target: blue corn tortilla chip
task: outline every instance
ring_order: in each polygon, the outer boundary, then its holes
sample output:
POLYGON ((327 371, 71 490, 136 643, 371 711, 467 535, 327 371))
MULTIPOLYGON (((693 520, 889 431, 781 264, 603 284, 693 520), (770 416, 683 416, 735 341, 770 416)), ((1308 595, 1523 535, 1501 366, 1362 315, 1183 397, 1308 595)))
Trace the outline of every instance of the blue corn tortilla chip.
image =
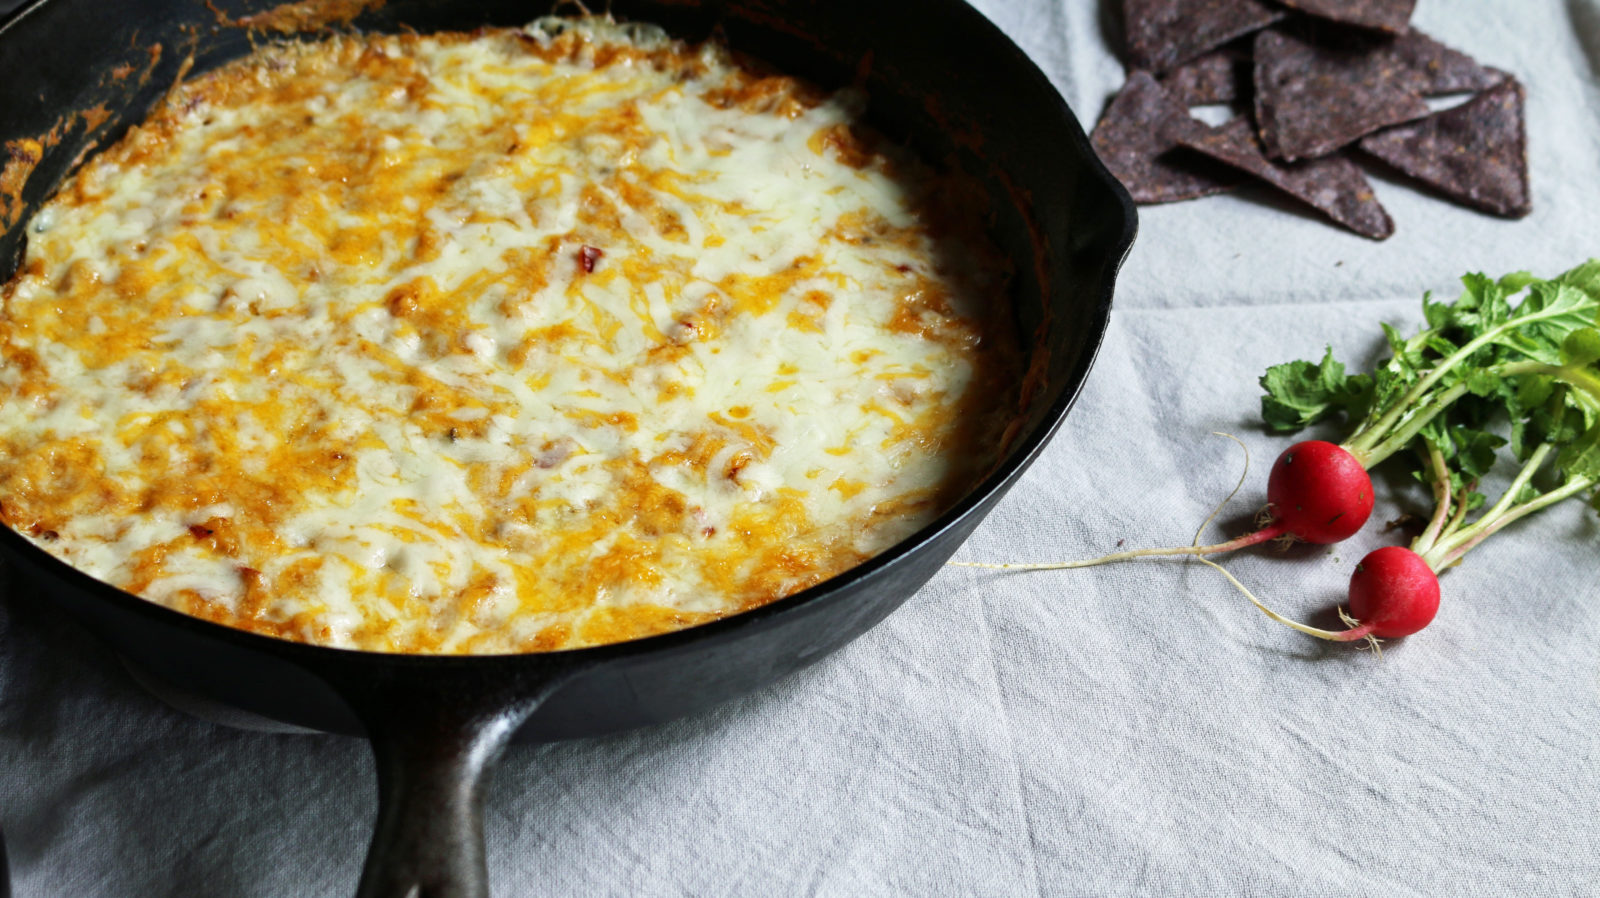
POLYGON ((1446 46, 1413 28, 1390 43, 1386 50, 1399 61, 1413 80, 1413 89, 1426 96, 1436 96, 1456 93, 1481 91, 1497 85, 1510 77, 1507 73, 1481 64, 1465 54, 1446 46))
POLYGON ((1364 138, 1358 146, 1364 151, 1461 204, 1501 216, 1515 218, 1525 216, 1532 210, 1528 175, 1522 86, 1512 78, 1464 103, 1413 123, 1395 127, 1364 138))
MULTIPOLYGON (((1406 86, 1425 97, 1480 91, 1496 85, 1510 76, 1506 73, 1481 64, 1472 58, 1437 41, 1417 29, 1411 29, 1387 43, 1373 46, 1390 57, 1388 65, 1395 78, 1404 78, 1406 86)), ((1199 56, 1169 71, 1159 79, 1170 96, 1187 106, 1230 103, 1249 98, 1252 93, 1253 64, 1250 38, 1245 38, 1199 56)))
POLYGON ((1406 32, 1416 0, 1278 0, 1281 4, 1316 17, 1354 26, 1399 34, 1406 32))
POLYGON ((1170 71, 1159 80, 1170 96, 1185 106, 1192 106, 1230 103, 1249 96, 1252 73, 1252 64, 1248 44, 1231 44, 1196 58, 1170 71))
POLYGON ((1258 33, 1253 44, 1254 60, 1255 116, 1261 140, 1268 155, 1288 162, 1327 155, 1381 128, 1426 116, 1429 112, 1408 65, 1389 50, 1389 42, 1315 43, 1276 29, 1258 33))
POLYGON ((1379 202, 1358 166, 1342 155, 1332 156, 1290 164, 1276 162, 1266 157, 1249 121, 1240 117, 1214 129, 1191 117, 1173 118, 1166 120, 1166 137, 1183 145, 1256 176, 1318 210, 1335 222, 1363 236, 1380 240, 1389 237, 1395 229, 1392 220, 1379 202))
POLYGON ((1124 35, 1130 68, 1159 74, 1236 38, 1268 26, 1284 18, 1286 13, 1261 0, 1122 0, 1124 35))
POLYGON ((1192 199, 1232 189, 1241 179, 1235 171, 1182 148, 1166 136, 1165 121, 1172 116, 1189 117, 1185 108, 1165 92, 1159 83, 1147 72, 1135 71, 1108 107, 1090 137, 1097 154, 1139 204, 1154 204, 1192 199))

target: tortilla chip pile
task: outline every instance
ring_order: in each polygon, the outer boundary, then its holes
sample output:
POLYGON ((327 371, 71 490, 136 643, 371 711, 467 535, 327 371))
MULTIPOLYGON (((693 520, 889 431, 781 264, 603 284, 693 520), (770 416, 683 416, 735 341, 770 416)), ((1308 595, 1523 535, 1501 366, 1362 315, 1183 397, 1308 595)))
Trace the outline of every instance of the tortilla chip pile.
POLYGON ((1254 177, 1310 205, 1341 226, 1373 239, 1387 238, 1395 228, 1355 159, 1381 162, 1449 200, 1512 219, 1530 213, 1522 87, 1510 74, 1490 68, 1408 26, 1413 0, 1122 0, 1130 76, 1093 131, 1092 141, 1101 158, 1139 204, 1174 202, 1226 191, 1254 177), (1212 104, 1248 105, 1248 111, 1215 128, 1191 116, 1187 107, 1212 104), (1472 92, 1467 102, 1432 113, 1426 98, 1472 92))

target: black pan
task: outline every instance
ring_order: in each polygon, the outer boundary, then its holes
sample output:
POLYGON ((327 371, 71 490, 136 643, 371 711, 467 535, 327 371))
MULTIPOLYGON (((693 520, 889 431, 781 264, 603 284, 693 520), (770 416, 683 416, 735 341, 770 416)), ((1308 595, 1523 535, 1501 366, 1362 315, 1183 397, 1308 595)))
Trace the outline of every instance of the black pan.
MULTIPOLYGON (((378 822, 358 893, 367 896, 480 896, 488 894, 479 806, 486 771, 510 742, 586 737, 667 721, 751 691, 825 656, 883 619, 933 575, 1014 482, 1059 426, 1089 371, 1109 316, 1114 276, 1133 239, 1136 217, 1128 196, 1098 162, 1071 111, 1035 66, 999 30, 959 0, 744 0, 615 0, 610 9, 620 18, 654 22, 689 40, 719 34, 734 48, 832 88, 856 83, 868 90, 872 123, 927 158, 960 166, 982 181, 991 196, 994 236, 1016 264, 1014 295, 1021 332, 1033 336, 1023 435, 993 473, 937 521, 881 556, 802 593, 718 622, 623 644, 543 654, 478 657, 404 656, 313 647, 236 631, 158 607, 77 572, 1 527, 0 553, 32 582, 31 597, 75 616, 138 668, 185 691, 287 724, 371 738, 380 791, 378 822)), ((0 278, 10 277, 24 242, 21 224, 85 152, 113 140, 171 85, 189 55, 197 72, 246 53, 253 35, 228 21, 268 9, 272 0, 35 0, 0 28, 0 137, 12 152, 8 178, 0 177, 0 278), (24 185, 31 147, 12 140, 50 136, 24 185)), ((338 0, 298 5, 362 12, 355 28, 437 30, 520 24, 549 10, 550 3, 513 0, 338 0)))

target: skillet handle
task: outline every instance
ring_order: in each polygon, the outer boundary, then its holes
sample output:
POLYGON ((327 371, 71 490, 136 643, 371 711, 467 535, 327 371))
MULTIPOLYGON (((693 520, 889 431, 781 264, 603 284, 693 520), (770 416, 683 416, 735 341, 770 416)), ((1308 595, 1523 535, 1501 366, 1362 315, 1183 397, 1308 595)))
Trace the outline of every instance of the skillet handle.
POLYGON ((549 681, 527 688, 492 686, 416 688, 414 681, 406 687, 366 690, 355 706, 366 722, 376 762, 379 798, 377 822, 357 893, 358 898, 489 898, 483 834, 482 804, 487 780, 519 727, 552 690, 549 681))

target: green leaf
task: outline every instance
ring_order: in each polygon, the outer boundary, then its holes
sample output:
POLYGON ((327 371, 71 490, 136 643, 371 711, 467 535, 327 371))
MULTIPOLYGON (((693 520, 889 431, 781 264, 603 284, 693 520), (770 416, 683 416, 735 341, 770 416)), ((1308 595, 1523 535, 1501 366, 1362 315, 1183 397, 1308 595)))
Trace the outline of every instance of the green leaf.
POLYGON ((1468 389, 1474 396, 1485 397, 1497 395, 1503 390, 1508 388, 1505 378, 1480 368, 1473 368, 1466 373, 1465 380, 1468 389))
POLYGON ((1497 283, 1507 296, 1514 295, 1529 285, 1541 280, 1527 271, 1517 271, 1502 276, 1497 283))
POLYGON ((1600 479, 1600 428, 1591 428, 1566 446, 1557 455, 1556 465, 1564 474, 1568 480, 1579 477, 1600 479))
POLYGON ((1567 336, 1574 331, 1591 327, 1596 314, 1600 312, 1600 296, 1592 295, 1579 288, 1554 282, 1538 282, 1530 287, 1527 297, 1517 309, 1510 326, 1496 341, 1521 357, 1545 364, 1558 365, 1562 363, 1561 348, 1567 336))
POLYGON ((1507 299, 1508 293, 1499 282, 1493 281, 1481 274, 1470 274, 1461 278, 1466 290, 1453 306, 1451 318, 1453 325, 1474 333, 1480 333, 1507 320, 1511 314, 1511 308, 1507 299))
POLYGON ((1513 378, 1506 399, 1506 406, 1510 422, 1510 443, 1514 456, 1520 460, 1526 460, 1535 446, 1544 441, 1544 429, 1536 426, 1532 416, 1549 402, 1555 389, 1556 382, 1550 376, 1529 374, 1513 378))
POLYGON ((1591 296, 1600 299, 1600 259, 1591 259, 1585 263, 1559 276, 1555 280, 1560 283, 1582 290, 1591 296))
MULTIPOLYGON (((1453 319, 1452 307, 1450 303, 1433 302, 1431 291, 1424 294, 1422 305, 1425 321, 1430 329, 1437 330, 1450 326, 1453 319)), ((1394 341, 1391 337, 1391 346, 1394 341)), ((1386 327, 1386 332, 1390 329, 1386 327)))
POLYGON ((1498 455, 1497 450, 1506 444, 1506 440, 1496 434, 1457 426, 1450 434, 1456 451, 1451 459, 1454 469, 1467 484, 1478 481, 1492 469, 1498 455))
POLYGON ((1262 417, 1270 429, 1276 432, 1292 432, 1341 412, 1358 416, 1363 411, 1371 390, 1371 378, 1365 375, 1346 376, 1343 364, 1334 359, 1329 348, 1320 362, 1315 364, 1301 360, 1271 367, 1260 379, 1260 384, 1267 394, 1262 398, 1262 417))
POLYGON ((1564 339, 1561 348, 1561 364, 1565 366, 1574 366, 1578 367, 1590 365, 1600 359, 1600 330, 1593 327, 1586 327, 1571 332, 1564 339))
POLYGON ((1381 326, 1393 355, 1387 364, 1403 370, 1414 371, 1425 366, 1426 339, 1414 345, 1403 336, 1397 329, 1387 323, 1382 323, 1381 326))
POLYGON ((1554 390, 1555 382, 1553 378, 1543 375, 1524 375, 1516 379, 1516 387, 1514 392, 1517 402, 1524 408, 1532 408, 1544 405, 1549 399, 1554 390))

